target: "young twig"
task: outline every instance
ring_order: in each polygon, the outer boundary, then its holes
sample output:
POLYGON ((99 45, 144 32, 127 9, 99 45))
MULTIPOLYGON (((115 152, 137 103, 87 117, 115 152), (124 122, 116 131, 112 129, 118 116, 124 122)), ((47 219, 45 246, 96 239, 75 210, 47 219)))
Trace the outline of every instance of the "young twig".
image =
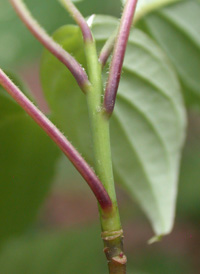
POLYGON ((47 117, 26 97, 19 89, 8 77, 0 68, 0 83, 4 88, 12 97, 28 114, 48 135, 58 146, 64 153, 72 163, 86 181, 90 187, 99 202, 100 206, 101 206, 102 210, 106 212, 112 210, 112 203, 110 198, 102 184, 96 175, 93 170, 81 156, 68 140, 66 138, 47 117))
POLYGON ((10 1, 12 5, 23 22, 34 36, 38 39, 38 41, 42 44, 56 57, 68 68, 75 78, 81 89, 86 93, 88 88, 90 85, 87 74, 78 62, 66 51, 47 34, 46 32, 38 23, 32 16, 24 4, 22 0, 10 0, 10 1))
POLYGON ((99 61, 101 65, 102 69, 103 69, 103 68, 106 64, 106 63, 112 52, 114 47, 115 41, 117 36, 118 30, 116 29, 112 34, 108 40, 107 40, 102 49, 99 56, 99 61))
POLYGON ((83 38, 85 42, 93 41, 93 37, 90 29, 87 23, 87 22, 83 16, 73 3, 72 4, 71 0, 59 0, 59 1, 67 10, 73 18, 80 28, 82 32, 83 38))
POLYGON ((114 108, 116 97, 117 92, 121 75, 122 67, 126 48, 130 31, 132 24, 134 13, 136 8, 137 0, 127 0, 121 20, 117 38, 115 43, 113 55, 110 67, 109 75, 105 93, 104 102, 104 106, 105 112, 109 117, 112 113, 114 108))
MULTIPOLYGON (((151 4, 151 0, 148 4, 146 3, 140 6, 142 6, 142 8, 139 8, 133 19, 133 23, 132 24, 134 25, 143 17, 147 14, 154 10, 162 7, 168 4, 175 2, 182 1, 180 0, 161 0, 163 1, 152 3, 151 4)), ((117 27, 115 31, 111 34, 110 38, 106 41, 100 53, 99 59, 101 64, 102 64, 102 68, 104 67, 114 48, 115 40, 116 40, 118 27, 117 27)))

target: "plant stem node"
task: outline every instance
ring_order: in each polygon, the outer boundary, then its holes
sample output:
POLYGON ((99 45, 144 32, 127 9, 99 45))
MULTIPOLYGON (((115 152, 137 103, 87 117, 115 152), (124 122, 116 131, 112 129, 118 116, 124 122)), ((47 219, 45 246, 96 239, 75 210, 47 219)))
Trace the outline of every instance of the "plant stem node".
POLYGON ((106 241, 110 241, 115 240, 115 239, 120 237, 124 237, 123 234, 123 230, 121 229, 122 230, 114 231, 109 232, 111 231, 105 231, 101 233, 101 238, 106 241))

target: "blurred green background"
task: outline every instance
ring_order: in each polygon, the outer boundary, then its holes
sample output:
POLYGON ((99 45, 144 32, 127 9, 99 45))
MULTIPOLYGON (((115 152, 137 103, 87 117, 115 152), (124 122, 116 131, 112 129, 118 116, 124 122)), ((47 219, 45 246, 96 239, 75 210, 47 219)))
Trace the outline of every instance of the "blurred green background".
MULTIPOLYGON (((0 52, 1 66, 8 67, 21 65, 25 62, 34 60, 41 52, 42 48, 38 42, 34 39, 19 20, 13 11, 13 9, 10 4, 8 0, 1 0, 0 7, 0 27, 1 39, 0 52)), ((48 3, 44 1, 36 0, 28 0, 24 2, 26 2, 32 13, 46 30, 51 33, 64 24, 73 23, 73 21, 67 13, 61 6, 58 1, 54 0, 48 0, 48 3)), ((120 0, 116 0, 106 1, 105 0, 99 1, 84 0, 84 1, 78 4, 81 10, 85 17, 86 17, 94 13, 101 14, 111 14, 117 16, 120 14, 121 7, 120 6, 120 0)))
MULTIPOLYGON (((102 251, 103 247, 100 238, 100 229, 98 220, 96 203, 85 183, 64 158, 59 163, 57 167, 59 175, 55 177, 52 188, 41 209, 35 222, 24 234, 19 237, 9 239, 1 248, 0 257, 0 273, 5 274, 52 274, 77 273, 89 274, 93 273, 98 274, 106 273, 105 259, 102 251), (65 181, 66 173, 69 179, 65 181)), ((148 239, 153 235, 149 224, 141 211, 119 187, 117 190, 125 235, 125 248, 128 255, 128 273, 142 274, 146 273, 159 274, 191 274, 200 273, 200 263, 199 259, 200 253, 200 181, 200 115, 196 113, 188 113, 189 120, 188 135, 182 159, 176 220, 173 232, 158 243, 151 245, 147 244, 148 239)), ((42 48, 26 29, 19 20, 7 0, 0 0, 0 61, 2 69, 8 69, 16 72, 22 77, 38 99, 41 107, 46 110, 46 105, 42 97, 39 81, 39 65, 42 48)), ((50 34, 60 26, 73 21, 55 0, 42 1, 38 0, 25 1, 35 16, 50 34)), ((85 17, 93 13, 113 15, 119 17, 121 12, 120 0, 85 0, 78 5, 85 17)))

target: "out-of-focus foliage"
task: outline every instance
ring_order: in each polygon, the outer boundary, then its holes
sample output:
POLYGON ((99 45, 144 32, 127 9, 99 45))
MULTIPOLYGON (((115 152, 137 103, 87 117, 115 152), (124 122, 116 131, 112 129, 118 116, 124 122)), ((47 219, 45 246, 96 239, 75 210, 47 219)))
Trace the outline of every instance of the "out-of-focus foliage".
MULTIPOLYGON (((123 68, 123 75, 120 86, 116 106, 111 123, 111 141, 113 156, 113 163, 117 181, 124 185, 130 194, 134 196, 149 218, 157 235, 169 233, 172 227, 176 197, 178 170, 180 155, 185 129, 185 114, 178 81, 166 57, 158 47, 142 31, 134 30, 130 36, 123 68)), ((56 58, 46 51, 42 63, 42 81, 45 94, 51 108, 54 119, 59 126, 88 160, 92 158, 91 142, 86 101, 84 96, 68 71, 56 58), (72 124, 71 117, 75 117, 72 124)), ((69 52, 70 52, 85 66, 82 36, 77 26, 66 26, 59 29, 53 37, 69 52)), ((106 41, 117 25, 117 19, 104 16, 96 16, 93 20, 92 29, 97 42, 106 41)))
POLYGON ((4 91, 0 87, 0 197, 0 244, 9 237, 18 234, 27 229, 36 215, 40 205, 46 195, 52 181, 54 174, 54 168, 58 155, 58 150, 53 143, 46 135, 4 91))
POLYGON ((200 216, 200 206, 199 202, 200 192, 200 167, 199 169, 200 163, 200 124, 198 116, 193 114, 190 119, 191 123, 189 137, 184 150, 180 174, 180 182, 178 198, 177 211, 178 217, 188 220, 193 221, 199 224, 200 216))
MULTIPOLYGON (((107 269, 105 264, 104 257, 102 250, 103 247, 100 238, 96 237, 101 233, 96 227, 88 227, 81 230, 79 229, 72 231, 57 233, 49 233, 45 235, 39 234, 40 235, 27 236, 8 242, 5 246, 0 258, 0 268, 2 273, 7 274, 20 274, 24 273, 31 274, 63 274, 68 273, 72 274, 79 273, 89 274, 93 273, 98 274, 106 273, 107 269)), ((128 257, 129 263, 127 273, 146 274, 167 274, 171 273, 182 274, 190 274, 189 265, 187 259, 183 261, 177 256, 167 258, 165 254, 158 254, 154 251, 151 256, 144 253, 141 261, 141 257, 135 254, 130 253, 128 257)))
MULTIPOLYGON (((0 240, 6 240, 7 237, 18 234, 27 229, 35 217, 39 206, 46 196, 50 187, 53 177, 57 159, 58 151, 55 146, 42 131, 13 101, 9 96, 0 89, 0 107, 1 128, 0 135, 1 142, 0 151, 0 187, 1 193, 0 206, 0 217, 1 221, 0 228, 0 240)), ((0 59, 1 67, 6 68, 22 67, 23 62, 31 62, 38 56, 39 52, 42 48, 36 40, 28 31, 17 16, 8 0, 1 0, 0 5, 0 59)), ((50 33, 58 27, 72 20, 58 2, 53 0, 46 1, 32 0, 25 1, 33 14, 45 29, 50 33)), ((94 1, 86 0, 79 5, 86 16, 92 12, 102 12, 105 7, 109 10, 106 12, 118 12, 120 8, 120 0, 117 5, 115 1, 94 1), (115 2, 115 8, 111 7, 113 2, 115 2)), ((17 79, 16 84, 21 87, 17 79)))
MULTIPOLYGON (((136 11, 134 17, 134 21, 137 20, 150 12, 158 9, 162 7, 181 0, 138 0, 137 2, 137 6, 136 11)), ((124 4, 126 3, 126 0, 121 0, 123 5, 124 4)))
MULTIPOLYGON (((22 65, 25 61, 28 62, 34 61, 38 56, 42 50, 42 47, 39 43, 29 32, 26 28, 20 21, 8 0, 1 0, 0 3, 0 59, 1 67, 6 68, 13 68, 13 66, 17 66, 22 65)), ((36 0, 25 0, 25 2, 35 17, 40 23, 50 34, 54 31, 59 27, 73 21, 57 0, 50 0, 46 1, 36 0)), ((93 13, 105 13, 118 15, 120 11, 120 0, 100 0, 85 0, 77 4, 85 16, 91 15, 93 13)))

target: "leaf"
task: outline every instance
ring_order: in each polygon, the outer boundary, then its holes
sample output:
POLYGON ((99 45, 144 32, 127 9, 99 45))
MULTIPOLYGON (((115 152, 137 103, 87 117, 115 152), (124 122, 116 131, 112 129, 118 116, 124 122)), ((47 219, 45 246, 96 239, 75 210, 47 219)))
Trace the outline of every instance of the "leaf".
MULTIPOLYGON (((147 14, 151 12, 160 8, 178 1, 183 1, 181 0, 138 0, 136 11, 134 18, 134 22, 138 21, 140 19, 146 15, 147 14)), ((121 0, 124 5, 126 2, 126 0, 121 0)))
MULTIPOLYGON (((169 233, 173 224, 177 187, 177 181, 179 166, 180 154, 185 132, 185 114, 179 84, 175 74, 166 57, 150 38, 139 30, 135 29, 131 33, 127 49, 123 70, 123 75, 118 94, 117 103, 111 123, 111 139, 114 169, 117 181, 125 187, 130 195, 136 199, 148 216, 157 235, 169 233)), ((55 59, 52 55, 45 51, 42 62, 41 74, 44 91, 51 108, 55 120, 73 143, 83 154, 92 163, 92 152, 86 101, 84 96, 66 68, 55 59)), ((63 26, 53 36, 64 48, 70 52, 85 66, 82 37, 77 27, 70 26, 63 26)), ((106 16, 95 16, 93 22, 92 29, 98 43, 102 44, 114 30, 117 24, 117 20, 106 16)))
POLYGON ((58 155, 58 150, 52 142, 46 135, 7 94, 4 90, 0 89, 0 191, 1 195, 0 204, 0 243, 10 237, 19 234, 30 226, 36 216, 39 207, 46 196, 51 184, 54 174, 54 169, 58 155))
POLYGON ((112 130, 113 160, 116 173, 129 192, 133 194, 151 221, 155 232, 158 235, 170 233, 173 223, 176 198, 178 174, 181 148, 183 142, 185 127, 185 119, 183 103, 181 97, 179 84, 175 75, 166 58, 153 42, 149 38, 139 31, 136 30, 131 33, 123 67, 124 71, 123 77, 120 85, 117 104, 113 118, 112 130))
POLYGON ((181 1, 152 13, 143 18, 139 23, 139 26, 155 39, 164 50, 171 60, 177 71, 181 80, 184 91, 185 99, 188 106, 199 109, 200 101, 200 87, 199 83, 200 71, 200 21, 200 2, 190 0, 192 1, 181 1))

